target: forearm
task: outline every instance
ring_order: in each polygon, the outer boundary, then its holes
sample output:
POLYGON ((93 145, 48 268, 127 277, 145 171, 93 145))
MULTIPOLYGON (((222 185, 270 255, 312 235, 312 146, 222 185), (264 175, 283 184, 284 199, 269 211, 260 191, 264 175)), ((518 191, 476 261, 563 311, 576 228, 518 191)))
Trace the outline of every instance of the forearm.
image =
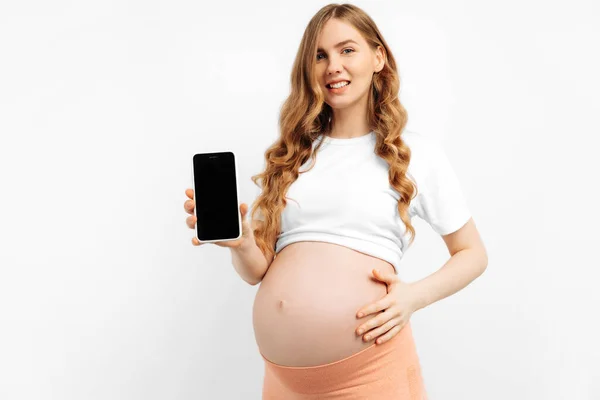
POLYGON ((254 241, 250 241, 236 248, 231 248, 232 263, 239 276, 245 281, 251 285, 257 284, 265 273, 268 266, 267 261, 261 250, 254 241))
POLYGON ((432 274, 420 280, 410 284, 414 289, 417 310, 424 308, 461 290, 483 273, 487 266, 487 257, 484 251, 473 249, 466 249, 457 252, 438 270, 432 274))

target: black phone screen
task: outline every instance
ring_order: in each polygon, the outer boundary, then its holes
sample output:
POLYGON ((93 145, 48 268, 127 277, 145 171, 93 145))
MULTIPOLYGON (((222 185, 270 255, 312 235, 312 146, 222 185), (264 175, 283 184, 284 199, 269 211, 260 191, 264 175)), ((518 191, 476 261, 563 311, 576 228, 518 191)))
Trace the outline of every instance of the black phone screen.
POLYGON ((240 229, 236 175, 234 154, 230 152, 215 152, 213 153, 201 153, 193 155, 193 170, 195 209, 197 220, 196 224, 197 238, 201 241, 232 239, 240 237, 240 229))

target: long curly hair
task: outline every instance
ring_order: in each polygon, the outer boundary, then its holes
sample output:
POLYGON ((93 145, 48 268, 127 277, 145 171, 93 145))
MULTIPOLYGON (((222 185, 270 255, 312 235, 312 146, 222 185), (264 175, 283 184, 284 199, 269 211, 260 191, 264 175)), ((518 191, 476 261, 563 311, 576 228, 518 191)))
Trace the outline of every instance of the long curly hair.
POLYGON ((375 153, 389 164, 389 182, 399 194, 398 209, 399 215, 411 237, 410 244, 414 240, 415 230, 411 224, 408 210, 410 202, 417 194, 417 185, 406 176, 412 153, 400 136, 407 122, 407 112, 398 99, 400 82, 394 57, 373 20, 361 9, 351 4, 329 4, 320 9, 308 23, 298 49, 291 73, 291 92, 281 107, 279 119, 280 136, 265 152, 265 171, 250 178, 262 191, 252 204, 251 221, 258 212, 263 216, 265 222, 254 230, 255 241, 265 256, 275 257, 275 247, 281 226, 281 214, 287 204, 285 196, 289 187, 299 177, 299 168, 312 156, 316 162, 316 154, 321 146, 322 141, 313 149, 313 141, 323 134, 331 131, 332 108, 324 101, 324 94, 315 73, 318 36, 326 22, 333 17, 349 24, 359 31, 373 50, 380 46, 384 49, 385 64, 382 70, 373 74, 371 89, 368 95, 368 124, 376 135, 375 153))

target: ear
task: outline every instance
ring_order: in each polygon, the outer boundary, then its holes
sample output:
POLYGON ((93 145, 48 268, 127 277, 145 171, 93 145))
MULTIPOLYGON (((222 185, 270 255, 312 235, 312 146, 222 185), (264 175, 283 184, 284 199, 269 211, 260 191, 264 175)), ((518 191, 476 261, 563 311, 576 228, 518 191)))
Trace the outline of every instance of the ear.
POLYGON ((385 55, 382 46, 378 45, 377 49, 375 51, 375 59, 374 72, 378 73, 379 72, 384 68, 385 62, 385 55))

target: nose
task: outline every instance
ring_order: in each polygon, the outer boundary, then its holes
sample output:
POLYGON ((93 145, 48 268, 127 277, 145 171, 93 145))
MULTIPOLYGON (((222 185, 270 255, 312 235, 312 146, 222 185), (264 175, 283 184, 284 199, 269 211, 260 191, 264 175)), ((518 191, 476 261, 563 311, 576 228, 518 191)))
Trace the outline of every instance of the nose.
POLYGON ((339 59, 335 57, 331 57, 329 63, 327 67, 327 75, 334 75, 340 73, 341 73, 342 67, 341 63, 339 59))

